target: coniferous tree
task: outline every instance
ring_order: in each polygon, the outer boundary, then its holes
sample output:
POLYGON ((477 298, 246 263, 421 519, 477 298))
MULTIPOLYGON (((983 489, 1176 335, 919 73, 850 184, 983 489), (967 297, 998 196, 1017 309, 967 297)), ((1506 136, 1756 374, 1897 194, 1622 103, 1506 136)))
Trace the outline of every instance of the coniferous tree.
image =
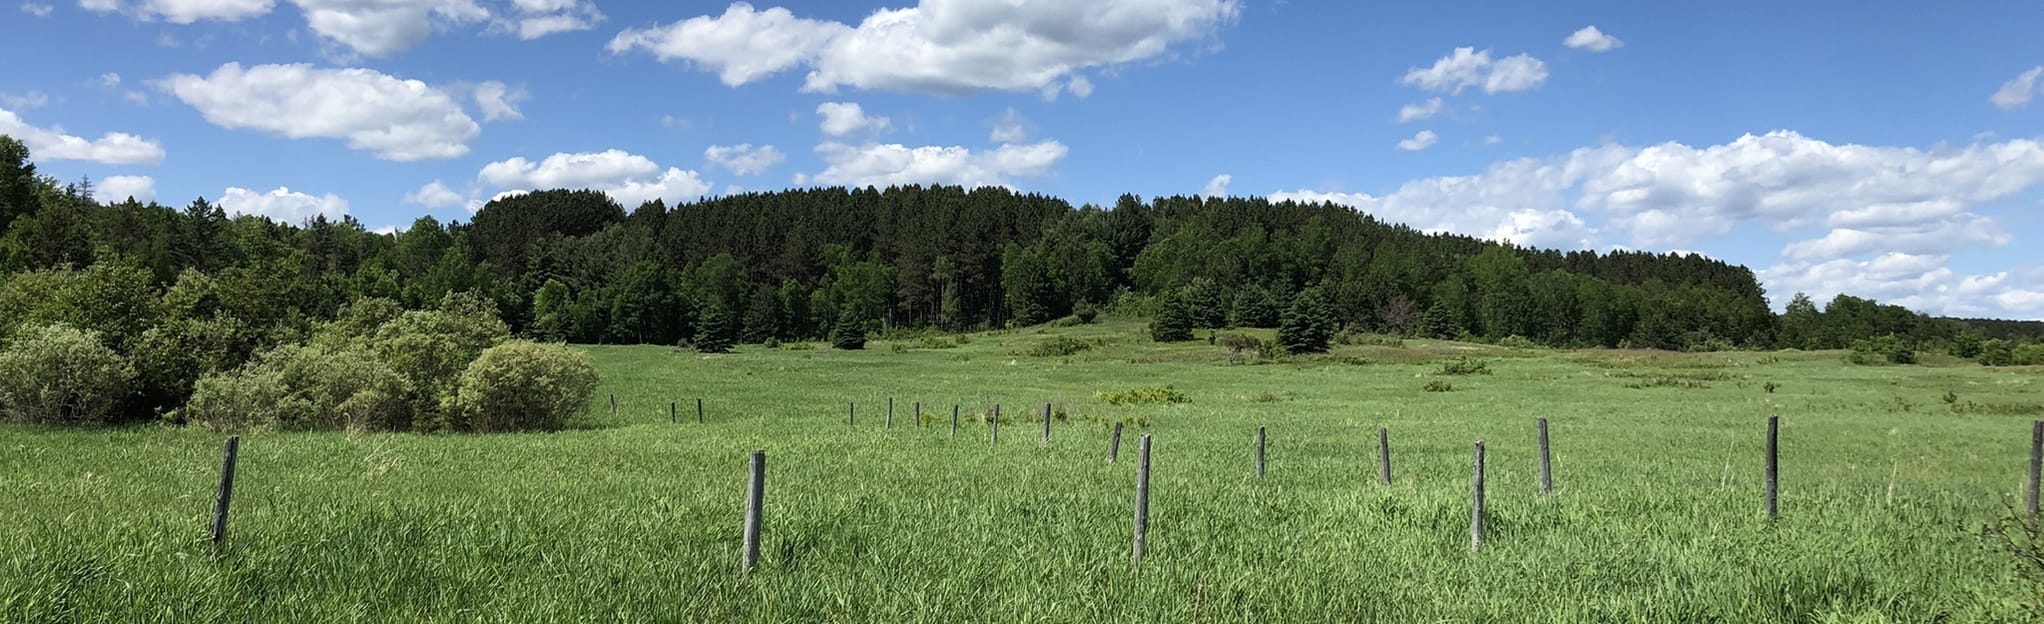
POLYGON ((1326 353, 1337 327, 1330 305, 1322 291, 1316 287, 1300 292, 1282 318, 1277 337, 1279 343, 1291 354, 1326 353))
POLYGON ((1149 331, 1153 340, 1159 342, 1173 342, 1188 341, 1193 339, 1194 320, 1185 298, 1176 292, 1165 296, 1159 307, 1158 313, 1150 325, 1149 331))
POLYGON ((857 318, 852 310, 848 309, 839 313, 830 337, 833 348, 844 350, 863 350, 867 341, 866 322, 857 318))
POLYGON ((703 353, 727 353, 734 347, 739 331, 736 318, 722 303, 710 302, 703 306, 698 315, 697 328, 692 344, 696 351, 703 353))

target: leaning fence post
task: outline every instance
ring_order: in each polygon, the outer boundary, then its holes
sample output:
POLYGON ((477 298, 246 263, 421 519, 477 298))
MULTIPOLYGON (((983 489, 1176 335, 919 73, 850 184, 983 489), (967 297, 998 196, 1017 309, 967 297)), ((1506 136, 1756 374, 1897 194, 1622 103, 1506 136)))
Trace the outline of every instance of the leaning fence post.
POLYGON ((1144 555, 1149 517, 1149 501, 1152 441, 1151 435, 1146 433, 1140 438, 1139 450, 1138 478, 1135 511, 1132 554, 1133 566, 1139 570, 1144 555))
POLYGON ((1380 476, 1382 484, 1387 486, 1392 483, 1391 460, 1388 439, 1388 428, 1380 427, 1379 435, 1380 465, 1380 476))
POLYGON ((1778 489, 1778 415, 1770 415, 1768 422, 1768 428, 1765 449, 1765 506, 1770 522, 1778 518, 1778 507, 1777 503, 1778 489))
POLYGON ((757 567, 762 516, 765 470, 765 452, 761 450, 752 452, 750 459, 749 480, 743 538, 743 571, 749 574, 757 567))
POLYGON ((1540 477, 1540 489, 1543 496, 1551 494, 1552 486, 1550 451, 1547 419, 1541 417, 1537 422, 1540 477))
POLYGON ((1266 457, 1265 453, 1266 441, 1266 426, 1259 426, 1256 433, 1255 462, 1256 476, 1261 479, 1266 473, 1266 457))
POLYGON ((1051 432, 1052 410, 1052 403, 1046 403, 1044 407, 1042 429, 1042 437, 1041 444, 1046 447, 1049 445, 1051 432))
POLYGON ((2028 515, 2033 519, 2039 515, 2039 499, 2040 477, 2040 472, 2044 472, 2044 420, 2033 421, 2033 435, 2026 498, 2028 515))
POLYGON ((1485 508, 1485 444, 1479 440, 1475 446, 1473 466, 1473 485, 1471 530, 1472 552, 1479 551, 1483 541, 1484 531, 1483 517, 1485 508))
POLYGON ((1116 422, 1113 427, 1110 445, 1110 450, 1108 459, 1108 463, 1113 464, 1118 462, 1118 453, 1122 437, 1123 423, 1116 422))
POLYGON ((223 549, 226 536, 229 510, 238 455, 239 438, 237 434, 228 438, 225 444, 211 535, 212 546, 216 555, 223 549))

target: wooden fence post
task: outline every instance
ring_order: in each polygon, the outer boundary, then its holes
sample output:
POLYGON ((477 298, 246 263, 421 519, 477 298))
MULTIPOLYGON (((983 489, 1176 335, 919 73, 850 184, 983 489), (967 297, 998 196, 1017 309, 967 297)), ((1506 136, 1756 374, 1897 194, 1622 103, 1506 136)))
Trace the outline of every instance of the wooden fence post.
POLYGON ((848 427, 856 429, 856 406, 855 402, 848 402, 848 427))
POLYGON ((922 426, 920 402, 918 401, 914 403, 913 409, 913 413, 915 425, 918 429, 922 426))
POLYGON ((1110 450, 1108 459, 1108 463, 1113 464, 1117 463, 1118 459, 1118 453, 1121 443, 1123 424, 1117 421, 1113 427, 1110 445, 1110 450))
POLYGON ((224 546, 227 531, 229 511, 238 456, 239 438, 237 434, 228 438, 225 444, 211 535, 211 541, 215 555, 219 554, 224 546))
POLYGON ((705 421, 704 414, 703 399, 699 398, 695 400, 696 404, 697 420, 698 424, 703 424, 705 421))
POLYGON ((677 403, 671 401, 669 413, 670 417, 670 424, 678 423, 676 412, 677 410, 677 403))
POLYGON ((1473 466, 1473 484, 1471 530, 1472 552, 1479 551, 1483 541, 1484 531, 1483 517, 1485 509, 1485 444, 1479 440, 1475 446, 1473 466))
POLYGON ((765 452, 761 450, 752 452, 750 459, 749 480, 743 538, 743 571, 748 574, 756 569, 759 555, 765 473, 765 452))
POLYGON ((1052 407, 1052 403, 1046 403, 1044 407, 1042 429, 1042 437, 1041 444, 1046 447, 1049 445, 1051 433, 1052 407))
POLYGON ((1379 435, 1380 467, 1380 477, 1382 484, 1387 486, 1392 484, 1391 459, 1388 438, 1388 428, 1380 427, 1379 435))
POLYGON ((1145 552, 1147 527, 1149 522, 1149 502, 1152 440, 1151 435, 1146 433, 1140 438, 1139 447, 1138 479, 1134 519, 1134 529, 1132 554, 1133 566, 1139 570, 1145 552))
POLYGON ((1543 496, 1551 494, 1552 488, 1551 465, 1548 426, 1548 420, 1540 417, 1537 421, 1540 479, 1540 489, 1543 496))
POLYGON ((1255 463, 1256 475, 1259 479, 1265 476, 1266 469, 1266 455, 1265 451, 1266 443, 1266 426, 1259 426, 1256 433, 1255 458, 1255 463))
POLYGON ((2044 420, 2033 421, 2033 433, 2028 483, 2026 493, 2027 513, 2033 519, 2039 515, 2039 500, 2040 478, 2044 472, 2044 420))
POLYGON ((951 421, 950 433, 949 434, 950 438, 955 439, 958 431, 959 423, 959 412, 960 408, 958 404, 954 404, 951 421))
POLYGON ((617 400, 614 394, 609 394, 609 399, 610 409, 613 419, 618 417, 619 412, 617 400))
POLYGON ((990 444, 998 444, 998 430, 1000 415, 1000 404, 995 404, 993 412, 993 417, 990 430, 990 444))
POLYGON ((1770 415, 1768 422, 1768 428, 1765 449, 1765 506, 1770 522, 1778 518, 1778 506, 1777 502, 1778 490, 1778 431, 1779 415, 1770 415))
POLYGON ((894 415, 894 400, 892 396, 887 399, 887 409, 884 421, 884 428, 891 429, 894 415))

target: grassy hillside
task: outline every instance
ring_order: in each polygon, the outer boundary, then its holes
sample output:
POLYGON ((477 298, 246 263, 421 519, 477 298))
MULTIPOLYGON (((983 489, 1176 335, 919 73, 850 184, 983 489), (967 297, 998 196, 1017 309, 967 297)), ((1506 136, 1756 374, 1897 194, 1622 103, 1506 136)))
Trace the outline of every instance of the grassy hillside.
POLYGON ((1891 622, 2020 620, 2038 590, 2015 579, 2013 558, 1985 546, 1977 530, 2019 506, 2032 418, 2044 411, 2038 371, 1957 366, 1853 367, 1834 353, 1557 352, 1408 340, 1401 346, 1342 346, 1325 358, 1244 364, 1220 346, 1150 344, 1132 322, 976 336, 950 349, 944 340, 875 341, 866 352, 759 349, 709 356, 661 347, 591 347, 605 380, 579 429, 556 434, 478 436, 315 433, 246 434, 228 550, 216 561, 205 539, 223 435, 155 427, 92 431, 0 429, 0 621, 1556 621, 1891 622), (737 573, 747 452, 765 449, 769 472, 761 569, 749 579, 737 573), (1156 436, 1150 552, 1139 575, 1128 564, 1137 434, 1156 436), (1468 549, 1470 459, 1474 441, 1488 442, 1490 533, 1480 554, 1468 549), (1760 505, 1766 415, 1782 414, 1781 521, 1769 525, 1760 505), (1539 416, 1551 420, 1557 492, 1539 496, 1532 427, 1539 416), (1109 406, 1101 394, 1169 384, 1190 403, 1109 406), (1390 428, 1395 483, 1377 484, 1377 427, 1390 428), (1257 426, 1269 427, 1269 474, 1255 478, 1252 441, 1257 426), (1483 361, 1490 374, 1439 375, 1443 361, 1466 356, 1483 361), (1026 355, 1059 337, 1096 346, 1068 356, 1026 355), (1129 423, 1121 464, 1104 462, 1112 422, 1129 423), (1061 411, 1048 448, 1038 444, 1043 403, 1061 411), (983 416, 998 402, 1005 420, 999 445, 990 444, 983 416), (957 439, 947 437, 952 404, 965 416, 957 439), (918 400, 933 421, 918 429, 909 416, 918 400), (882 428, 887 397, 896 398, 895 428, 882 428), (694 424, 695 398, 704 398, 708 423, 694 424))

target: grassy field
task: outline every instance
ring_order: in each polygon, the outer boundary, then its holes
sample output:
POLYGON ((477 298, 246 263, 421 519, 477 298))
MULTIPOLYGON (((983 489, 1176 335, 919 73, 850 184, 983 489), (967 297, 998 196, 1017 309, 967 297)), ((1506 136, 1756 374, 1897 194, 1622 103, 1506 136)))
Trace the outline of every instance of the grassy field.
POLYGON ((1527 622, 1625 621, 1834 622, 2028 621, 2038 590, 2017 580, 2011 557, 1985 545, 1977 530, 2020 505, 2032 419, 2044 410, 2044 375, 1967 366, 1849 367, 1834 353, 1697 354, 1524 351, 1412 340, 1401 346, 1344 346, 1314 361, 1241 366, 1220 346, 1149 344, 1134 322, 974 336, 963 346, 877 341, 865 352, 746 348, 711 357, 665 347, 591 347, 605 381, 580 428, 555 434, 493 436, 317 433, 245 434, 228 549, 214 559, 206 536, 223 435, 153 426, 88 432, 0 427, 0 620, 15 622, 765 621, 940 622, 1244 621, 1527 622), (751 578, 738 574, 746 455, 758 448, 769 456, 762 566, 751 578), (1151 533, 1143 570, 1129 567, 1136 438, 1155 435, 1151 533), (1482 552, 1469 552, 1470 450, 1477 439, 1488 442, 1490 533, 1482 552), (1761 504, 1766 415, 1782 415, 1781 520, 1768 523, 1761 504), (1557 492, 1538 495, 1533 420, 1551 419, 1557 492), (1189 404, 1109 406, 1100 393, 1170 384, 1189 404), (1024 355, 1055 335, 1105 343, 1067 358, 1024 355), (1377 427, 1390 428, 1396 483, 1376 482, 1377 427), (1491 374, 1439 376, 1440 361, 1465 354, 1484 359, 1491 374), (1252 440, 1257 426, 1269 426, 1269 474, 1255 477, 1252 440), (1110 422, 1130 424, 1120 464, 1105 463, 1110 422), (1037 441, 1044 402, 1064 412, 1047 449, 1037 441), (979 416, 998 402, 1007 420, 995 446, 979 416), (936 421, 918 429, 908 416, 917 400, 936 421), (947 437, 952 404, 967 418, 955 440, 947 437), (896 398, 896 426, 882 429, 886 398, 896 398), (705 398, 708 423, 694 424, 694 398, 705 398), (858 402, 857 428, 846 427, 847 402, 858 402), (681 424, 668 423, 668 402, 680 402, 681 424))

